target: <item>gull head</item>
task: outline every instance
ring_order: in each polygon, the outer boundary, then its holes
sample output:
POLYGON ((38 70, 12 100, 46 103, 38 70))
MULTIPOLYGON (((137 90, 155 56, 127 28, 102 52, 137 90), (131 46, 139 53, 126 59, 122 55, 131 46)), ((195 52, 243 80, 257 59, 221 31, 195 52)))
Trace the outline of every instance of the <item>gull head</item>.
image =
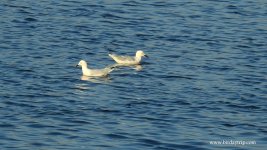
POLYGON ((87 67, 87 65, 86 61, 82 60, 80 60, 80 62, 75 66, 78 67, 87 67))
POLYGON ((148 57, 142 50, 138 50, 136 53, 136 57, 144 57, 142 56, 147 57, 148 57))

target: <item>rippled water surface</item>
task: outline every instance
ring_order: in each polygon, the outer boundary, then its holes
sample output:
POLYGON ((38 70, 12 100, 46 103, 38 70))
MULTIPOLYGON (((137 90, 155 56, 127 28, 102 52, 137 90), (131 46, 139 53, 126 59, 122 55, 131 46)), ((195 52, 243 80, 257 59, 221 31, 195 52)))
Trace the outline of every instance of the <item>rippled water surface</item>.
POLYGON ((134 0, 126 1, 117 1, 99 0, 95 1, 81 0, 50 1, 46 0, 0 0, 0 84, 0 149, 14 149, 18 150, 41 149, 100 149, 115 150, 124 149, 131 150, 152 149, 165 150, 188 149, 192 150, 199 149, 265 149, 267 145, 267 72, 267 2, 263 0, 244 0, 240 1, 218 0, 189 1, 173 0, 165 1, 161 0, 149 1, 134 0), (86 60, 91 68, 102 68, 115 62, 107 54, 111 52, 121 54, 134 55, 137 49, 142 49, 151 58, 142 60, 142 66, 117 68, 108 78, 91 79, 81 76, 81 69, 73 67, 82 59, 86 60), (257 141, 252 145, 212 145, 209 141, 232 140, 257 141))

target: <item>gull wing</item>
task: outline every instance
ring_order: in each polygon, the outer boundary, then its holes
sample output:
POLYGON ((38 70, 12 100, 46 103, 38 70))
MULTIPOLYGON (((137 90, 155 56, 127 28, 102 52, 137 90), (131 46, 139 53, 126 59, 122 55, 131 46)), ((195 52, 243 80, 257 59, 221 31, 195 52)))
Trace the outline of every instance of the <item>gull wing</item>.
POLYGON ((108 55, 116 61, 119 62, 123 62, 128 63, 126 62, 131 62, 135 61, 135 58, 130 56, 124 56, 112 54, 110 54, 108 55))

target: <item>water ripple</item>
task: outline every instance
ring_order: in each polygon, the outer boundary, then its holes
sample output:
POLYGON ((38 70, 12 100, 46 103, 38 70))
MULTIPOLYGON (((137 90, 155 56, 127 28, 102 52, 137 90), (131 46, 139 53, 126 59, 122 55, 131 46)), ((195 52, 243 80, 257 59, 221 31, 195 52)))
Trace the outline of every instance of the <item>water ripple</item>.
POLYGON ((266 90, 267 86, 266 49, 266 1, 245 1, 211 0, 191 2, 173 1, 140 1, 136 0, 120 1, 50 1, 46 0, 38 1, 19 1, 1 0, 0 5, 1 28, 0 59, 0 109, 1 128, 0 141, 0 149, 136 149, 243 149, 266 149, 264 144, 266 140, 266 90), (133 55, 138 48, 143 50, 151 57, 142 59, 142 65, 133 67, 122 67, 114 70, 108 78, 94 79, 82 76, 80 69, 73 67, 82 59, 88 60, 90 68, 102 68, 115 63, 107 55, 111 52, 126 55, 133 55), (208 143, 215 140, 243 140, 256 141, 257 145, 212 145, 208 143))

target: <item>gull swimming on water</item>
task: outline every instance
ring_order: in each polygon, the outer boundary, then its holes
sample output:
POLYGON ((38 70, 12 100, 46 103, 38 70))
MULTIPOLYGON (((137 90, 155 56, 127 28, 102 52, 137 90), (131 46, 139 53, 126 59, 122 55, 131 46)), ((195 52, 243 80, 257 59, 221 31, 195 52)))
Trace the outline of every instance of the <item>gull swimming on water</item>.
POLYGON ((136 65, 140 64, 141 60, 142 57, 145 56, 143 57, 148 57, 142 50, 138 50, 136 53, 136 55, 134 57, 130 56, 121 56, 114 54, 109 54, 109 55, 113 60, 119 64, 128 65, 136 65))
POLYGON ((84 76, 97 77, 102 77, 107 76, 110 72, 114 70, 115 67, 107 67, 103 69, 91 69, 87 68, 87 64, 86 61, 82 60, 75 66, 78 67, 78 66, 82 67, 82 72, 84 76))

